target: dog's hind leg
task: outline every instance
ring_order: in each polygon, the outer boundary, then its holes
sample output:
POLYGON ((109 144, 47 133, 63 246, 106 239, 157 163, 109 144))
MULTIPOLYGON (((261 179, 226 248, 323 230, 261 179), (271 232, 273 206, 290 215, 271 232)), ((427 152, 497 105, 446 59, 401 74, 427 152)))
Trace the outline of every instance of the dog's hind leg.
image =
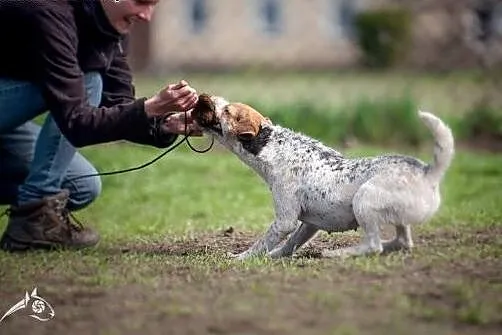
POLYGON ((354 215, 364 234, 362 243, 354 247, 326 252, 330 257, 377 253, 405 248, 409 249, 413 246, 410 225, 422 222, 435 211, 439 203, 436 195, 431 189, 430 185, 423 183, 423 175, 405 170, 400 173, 391 174, 386 172, 376 175, 361 186, 354 196, 352 203, 354 215), (384 243, 380 239, 380 229, 385 224, 396 226, 396 240, 384 243))
POLYGON ((328 258, 353 256, 373 254, 379 254, 384 250, 380 236, 380 226, 387 222, 392 217, 391 208, 384 197, 382 198, 382 191, 380 187, 371 182, 367 182, 361 186, 354 196, 352 203, 353 207, 354 215, 358 224, 362 229, 363 233, 362 240, 359 245, 340 249, 328 249, 322 251, 322 256, 328 258))
POLYGON ((289 257, 300 248, 308 241, 317 233, 319 229, 314 225, 304 222, 290 235, 290 237, 286 241, 283 246, 277 248, 270 252, 269 255, 272 258, 289 257))
POLYGON ((362 229, 364 233, 361 244, 355 246, 338 249, 326 249, 322 251, 322 257, 331 258, 339 257, 343 258, 346 257, 381 253, 383 249, 382 243, 380 237, 378 219, 369 215, 362 218, 357 218, 358 223, 362 229))
POLYGON ((400 225, 396 225, 396 236, 393 240, 387 241, 383 241, 382 246, 383 244, 383 250, 385 253, 404 249, 405 250, 411 250, 413 247, 413 242, 411 234, 411 226, 403 224, 398 224, 400 225))

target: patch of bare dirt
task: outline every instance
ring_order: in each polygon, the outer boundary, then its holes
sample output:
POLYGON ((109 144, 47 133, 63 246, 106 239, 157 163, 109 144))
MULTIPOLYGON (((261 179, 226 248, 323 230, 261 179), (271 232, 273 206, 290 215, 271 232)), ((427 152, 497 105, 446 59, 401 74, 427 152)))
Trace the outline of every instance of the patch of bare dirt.
MULTIPOLYGON (((155 242, 129 244, 119 250, 124 253, 130 252, 158 254, 163 254, 175 256, 182 256, 204 254, 224 254, 228 252, 236 253, 243 252, 253 244, 261 235, 249 232, 236 231, 232 226, 222 231, 211 233, 201 234, 188 238, 155 242)), ((358 241, 358 237, 349 235, 337 234, 336 238, 327 234, 315 237, 315 243, 307 245, 299 252, 299 256, 316 258, 320 256, 321 249, 329 248, 339 248, 353 245, 358 241)))
MULTIPOLYGON (((20 315, 0 322, 0 334, 244 334, 320 334, 331 333, 390 334, 405 333, 409 335, 427 334, 498 334, 502 326, 502 320, 497 311, 502 275, 500 259, 489 257, 465 257, 462 253, 452 260, 442 261, 438 254, 468 246, 472 250, 486 246, 500 246, 501 225, 489 228, 464 232, 449 230, 421 234, 415 238, 421 255, 401 254, 402 265, 397 265, 384 256, 377 263, 381 271, 348 264, 334 260, 310 259, 317 256, 323 248, 341 247, 357 243, 358 237, 353 234, 322 234, 299 255, 307 260, 302 267, 293 271, 277 266, 249 270, 233 268, 208 272, 190 264, 150 263, 151 257, 145 257, 145 264, 135 271, 140 275, 153 276, 153 284, 128 283, 109 287, 96 283, 83 285, 61 277, 45 276, 42 268, 39 283, 56 311, 56 318, 44 324, 20 315), (436 257, 429 258, 423 255, 429 253, 436 257), (418 311, 409 306, 419 306, 418 311)), ((135 243, 113 249, 109 266, 117 271, 128 267, 120 256, 131 253, 160 256, 184 256, 196 254, 217 254, 243 251, 254 242, 259 234, 229 230, 199 235, 187 239, 159 241, 155 243, 135 243)), ((5 306, 5 301, 16 302, 22 292, 5 292, 0 289, 1 306, 5 306)))

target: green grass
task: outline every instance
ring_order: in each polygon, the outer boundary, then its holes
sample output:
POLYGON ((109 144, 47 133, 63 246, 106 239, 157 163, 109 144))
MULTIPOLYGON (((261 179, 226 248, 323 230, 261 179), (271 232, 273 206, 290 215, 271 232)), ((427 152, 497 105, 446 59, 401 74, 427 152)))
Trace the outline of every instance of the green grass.
MULTIPOLYGON (((322 247, 356 243, 360 232, 327 235, 323 233, 299 258, 274 261, 262 258, 238 263, 224 256, 227 251, 242 250, 267 228, 273 218, 271 196, 266 184, 237 158, 217 146, 207 154, 197 154, 182 146, 153 165, 140 171, 117 176, 103 177, 103 193, 95 203, 78 213, 78 217, 94 226, 102 236, 99 247, 89 250, 12 254, 0 252, 0 316, 34 286, 55 308, 56 318, 42 325, 17 315, 0 323, 0 334, 68 334, 183 334, 194 333, 231 334, 280 334, 284 333, 307 334, 498 334, 501 326, 502 294, 502 155, 459 150, 442 185, 443 203, 437 215, 426 225, 413 229, 416 248, 413 252, 336 261, 306 257, 322 247), (226 237, 222 232, 232 226, 235 232, 226 237)), ((469 86, 469 79, 463 76, 455 83, 438 78, 423 77, 414 82, 410 78, 394 76, 389 78, 342 74, 343 80, 331 86, 335 94, 328 103, 344 103, 351 98, 343 95, 359 82, 360 92, 386 91, 377 82, 384 80, 395 88, 406 82, 437 106, 453 106, 461 102, 439 95, 440 87, 446 90, 469 86)), ((103 172, 140 165, 160 154, 161 150, 124 143, 117 143, 86 148, 81 151, 103 172)), ((214 79, 198 77, 197 84, 237 97, 253 96, 268 90, 255 82, 248 86, 231 75, 214 79)), ((431 159, 432 148, 395 150, 390 148, 364 146, 353 148, 346 152, 348 156, 371 155, 392 151, 415 155, 427 161, 431 159)), ((300 92, 304 87, 293 76, 289 78, 269 78, 278 98, 286 89, 277 84, 289 82, 291 91, 300 92)), ((325 76, 310 85, 322 91, 331 79, 325 76)), ((194 139, 194 146, 207 147, 206 139, 194 139)), ((140 86, 143 92, 151 91, 153 80, 140 86)), ((5 227, 6 217, 0 219, 0 231, 5 227)))
MULTIPOLYGON (((269 198, 264 185, 250 169, 245 169, 238 160, 230 158, 227 153, 221 151, 209 154, 198 154, 183 148, 170 154, 156 164, 143 170, 120 176, 111 176, 103 180, 103 187, 105 191, 99 201, 88 210, 90 221, 101 221, 106 233, 110 233, 114 239, 124 236, 139 235, 144 237, 169 234, 189 234, 195 231, 222 229, 228 224, 238 227, 257 228, 256 223, 269 220, 272 211, 268 209, 259 213, 249 213, 251 217, 242 217, 242 208, 270 208, 269 198), (131 213, 138 213, 136 218, 131 218, 131 213), (102 215, 104 211, 114 215, 102 215)), ((132 148, 127 145, 116 145, 97 151, 89 150, 100 171, 117 169, 143 163, 161 153, 163 151, 146 148, 132 148), (109 165, 107 157, 123 156, 109 165)), ((193 140, 199 148, 206 146, 207 142, 193 140)))
MULTIPOLYGON (((400 253, 384 257, 367 257, 340 262, 307 258, 276 261, 257 259, 241 263, 224 258, 224 251, 211 244, 219 239, 203 241, 204 234, 216 234, 231 226, 238 232, 260 233, 268 226, 273 216, 270 195, 266 186, 256 175, 233 156, 218 148, 206 154, 196 154, 182 147, 154 165, 139 172, 103 178, 104 193, 92 206, 78 213, 79 217, 93 224, 101 232, 102 240, 98 248, 86 251, 40 252, 16 255, 0 253, 0 296, 5 299, 0 308, 7 308, 7 299, 13 303, 25 289, 37 286, 47 299, 52 298, 61 319, 70 320, 80 313, 87 313, 100 330, 120 331, 122 326, 140 330, 149 320, 143 309, 155 309, 162 321, 152 322, 160 328, 188 319, 205 328, 233 332, 242 328, 267 333, 291 330, 290 318, 295 318, 294 327, 301 330, 316 329, 321 333, 346 334, 383 334, 387 331, 404 332, 409 322, 416 325, 411 334, 429 331, 446 334, 452 325, 466 329, 465 334, 491 332, 502 320, 498 311, 501 307, 499 298, 502 293, 500 265, 502 254, 500 191, 502 187, 502 157, 494 155, 459 152, 443 184, 444 204, 435 218, 428 224, 415 230, 416 249, 412 255, 400 253), (105 305, 117 299, 124 302, 123 309, 135 315, 106 321, 86 309, 97 305, 104 314, 112 313, 105 305), (179 245, 186 249, 188 253, 162 252, 167 245, 179 245), (82 299, 89 302, 64 309, 66 299, 82 299), (288 308, 281 310, 282 302, 287 302, 288 308), (157 299, 168 300, 162 305, 157 299), (366 316, 356 315, 363 310, 366 316), (123 253, 124 246, 131 251, 123 253)), ((85 149, 85 154, 102 172, 138 165, 160 153, 154 149, 126 144, 114 144, 85 149)), ((358 232, 320 236, 323 241, 345 240, 355 242, 358 232)), ((383 149, 365 147, 351 150, 347 155, 376 154, 383 149)), ((29 326, 14 318, 5 327, 14 330, 29 326)), ((406 151, 427 159, 431 152, 406 151)), ((225 241, 222 248, 230 251, 237 246, 225 241)), ((202 148, 205 142, 199 139, 196 144, 202 148)), ((61 332, 69 331, 73 327, 65 326, 61 332)), ((53 323, 58 331, 56 318, 53 323)))

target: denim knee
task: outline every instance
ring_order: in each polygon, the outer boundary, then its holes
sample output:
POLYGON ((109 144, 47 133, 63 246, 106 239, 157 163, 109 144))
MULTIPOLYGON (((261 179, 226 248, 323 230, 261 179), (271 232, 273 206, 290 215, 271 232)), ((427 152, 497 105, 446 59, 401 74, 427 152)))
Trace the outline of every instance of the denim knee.
POLYGON ((90 177, 81 179, 74 182, 71 182, 66 185, 63 182, 63 188, 69 189, 70 193, 67 208, 73 211, 85 208, 95 201, 101 193, 102 189, 102 184, 100 176, 90 177))
POLYGON ((83 192, 82 196, 83 196, 82 200, 78 203, 71 204, 74 210, 79 209, 86 207, 96 200, 101 193, 102 189, 102 182, 100 176, 91 177, 87 178, 86 183, 86 187, 82 190, 83 192))

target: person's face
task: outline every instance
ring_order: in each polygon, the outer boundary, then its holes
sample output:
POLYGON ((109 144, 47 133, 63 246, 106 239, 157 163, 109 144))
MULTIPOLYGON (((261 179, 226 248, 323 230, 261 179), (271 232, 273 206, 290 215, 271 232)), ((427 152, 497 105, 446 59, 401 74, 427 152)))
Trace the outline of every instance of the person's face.
POLYGON ((150 22, 155 6, 160 0, 101 0, 105 12, 112 26, 121 34, 125 34, 130 31, 135 22, 139 21, 150 22))

